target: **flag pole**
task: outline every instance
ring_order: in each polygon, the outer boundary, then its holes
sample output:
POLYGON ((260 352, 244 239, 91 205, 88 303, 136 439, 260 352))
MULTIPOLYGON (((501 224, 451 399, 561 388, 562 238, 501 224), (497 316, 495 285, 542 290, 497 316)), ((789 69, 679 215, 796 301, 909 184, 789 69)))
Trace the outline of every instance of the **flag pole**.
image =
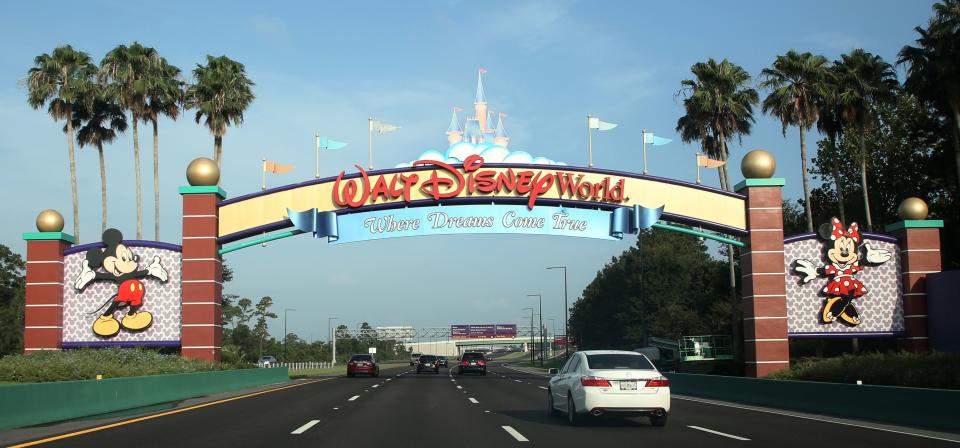
POLYGON ((700 172, 699 155, 701 154, 698 152, 696 153, 695 154, 696 174, 696 183, 699 184, 701 183, 700 172))
POLYGON ((643 174, 645 175, 648 173, 647 164, 646 138, 645 137, 646 131, 642 129, 642 136, 643 144, 642 142, 643 151, 642 149, 643 165, 643 174))
POLYGON ((587 115, 588 133, 588 167, 593 167, 592 160, 592 131, 590 125, 590 119, 592 118, 590 114, 587 115))
POLYGON ((262 179, 261 190, 265 190, 266 188, 265 180, 266 178, 265 174, 266 174, 266 158, 262 159, 262 179))
POLYGON ((320 178, 319 166, 320 146, 320 137, 318 132, 315 136, 316 142, 316 159, 315 178, 320 178))
POLYGON ((368 116, 368 151, 369 163, 368 168, 372 170, 373 169, 372 154, 372 132, 373 128, 372 124, 373 118, 368 116))

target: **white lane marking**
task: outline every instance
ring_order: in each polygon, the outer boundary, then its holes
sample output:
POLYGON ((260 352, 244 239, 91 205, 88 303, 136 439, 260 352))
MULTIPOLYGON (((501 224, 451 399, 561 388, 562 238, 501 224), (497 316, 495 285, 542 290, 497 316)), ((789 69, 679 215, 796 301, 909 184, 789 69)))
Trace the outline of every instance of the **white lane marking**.
POLYGON ((391 381, 392 379, 393 378, 390 378, 386 379, 386 381, 391 381))
POLYGON ((861 428, 888 432, 931 439, 956 443, 960 443, 960 440, 944 438, 928 435, 908 432, 873 426, 852 423, 834 420, 826 416, 819 416, 813 417, 795 414, 788 412, 781 412, 749 406, 742 406, 692 398, 672 395, 673 398, 707 404, 761 412, 822 422, 826 422, 843 425, 861 428))
POLYGON ((502 430, 503 429, 509 434, 514 437, 517 441, 522 442, 528 442, 529 440, 513 428, 510 426, 501 426, 502 430))
POLYGON ((722 436, 742 441, 749 441, 750 439, 730 434, 724 433, 719 431, 713 430, 699 426, 687 425, 687 427, 698 430, 706 432, 713 434, 722 436))
POLYGON ((478 400, 474 399, 476 398, 471 397, 470 396, 469 401, 475 404, 479 404, 478 400))
POLYGON ((376 384, 372 386, 372 388, 376 388, 379 387, 379 384, 376 384))
POLYGON ((462 386, 459 385, 455 386, 459 389, 462 389, 462 386))
POLYGON ((348 399, 348 401, 355 401, 358 397, 359 399, 359 395, 355 395, 348 399))
POLYGON ((455 379, 451 379, 452 383, 453 382, 457 381, 455 379))
POLYGON ((518 383, 522 383, 522 381, 520 380, 515 380, 517 379, 513 380, 518 383))
POLYGON ((484 413, 490 413, 490 411, 489 410, 485 410, 484 413))
POLYGON ((302 426, 291 432, 291 434, 298 435, 296 434, 301 434, 309 429, 318 423, 319 423, 319 420, 311 420, 302 426))
POLYGON ((337 407, 333 407, 333 410, 339 410, 339 408, 337 407))
POLYGON ((539 388, 543 390, 547 390, 549 388, 542 386, 538 386, 539 388))

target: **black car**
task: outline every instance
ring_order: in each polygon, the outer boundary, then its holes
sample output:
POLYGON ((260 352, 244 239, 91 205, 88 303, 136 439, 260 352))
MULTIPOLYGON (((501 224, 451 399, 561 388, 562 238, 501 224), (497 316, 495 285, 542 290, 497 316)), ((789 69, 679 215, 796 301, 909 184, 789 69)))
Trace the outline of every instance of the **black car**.
POLYGON ((431 371, 434 373, 439 373, 439 365, 437 361, 437 357, 433 355, 421 355, 418 359, 416 369, 416 373, 419 374, 423 371, 431 371))
POLYGON ((448 362, 446 357, 444 356, 438 356, 437 358, 437 362, 440 367, 444 367, 444 368, 448 367, 448 362))
POLYGON ((465 373, 478 373, 485 376, 487 372, 487 368, 486 367, 487 361, 483 353, 469 352, 462 355, 458 366, 458 375, 462 375, 465 373))

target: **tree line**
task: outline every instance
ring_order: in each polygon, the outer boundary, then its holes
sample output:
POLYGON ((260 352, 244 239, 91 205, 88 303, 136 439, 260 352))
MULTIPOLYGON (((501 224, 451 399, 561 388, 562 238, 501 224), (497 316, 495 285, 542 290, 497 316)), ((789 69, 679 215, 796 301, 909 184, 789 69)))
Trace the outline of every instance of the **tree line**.
POLYGON ((139 137, 139 123, 152 125, 153 147, 154 239, 160 240, 159 167, 159 123, 161 116, 175 121, 185 109, 195 111, 194 120, 208 128, 214 138, 214 158, 219 165, 222 158, 222 140, 228 126, 242 124, 244 112, 254 100, 253 83, 247 76, 244 65, 225 56, 216 57, 208 55, 205 64, 197 64, 192 72, 192 83, 183 77, 181 69, 169 63, 156 49, 134 42, 129 45, 119 45, 107 53, 97 65, 88 53, 63 45, 36 57, 23 82, 27 89, 27 103, 35 109, 45 108, 55 122, 64 122, 63 130, 66 134, 72 199, 73 235, 80 241, 79 207, 74 142, 81 147, 94 147, 98 151, 101 186, 101 231, 107 227, 107 183, 104 147, 132 126, 132 132, 136 206, 136 239, 142 239, 142 191, 139 137))

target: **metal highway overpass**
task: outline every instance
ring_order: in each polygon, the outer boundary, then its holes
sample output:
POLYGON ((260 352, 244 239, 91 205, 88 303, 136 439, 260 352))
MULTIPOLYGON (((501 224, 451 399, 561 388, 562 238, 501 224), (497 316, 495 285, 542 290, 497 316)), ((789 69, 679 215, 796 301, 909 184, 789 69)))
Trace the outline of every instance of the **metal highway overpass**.
POLYGON ((669 423, 663 428, 652 427, 646 419, 599 421, 584 427, 568 427, 564 419, 548 417, 545 407, 547 380, 543 375, 527 373, 493 362, 487 376, 457 376, 444 369, 438 374, 417 375, 406 366, 383 369, 379 378, 328 377, 294 381, 253 393, 190 406, 101 419, 79 421, 0 432, 0 443, 16 446, 16 442, 40 440, 39 447, 101 447, 110 446, 163 447, 373 447, 444 446, 489 448, 515 446, 567 447, 644 446, 667 447, 808 447, 823 446, 864 447, 957 447, 960 435, 805 415, 674 396, 669 423))

